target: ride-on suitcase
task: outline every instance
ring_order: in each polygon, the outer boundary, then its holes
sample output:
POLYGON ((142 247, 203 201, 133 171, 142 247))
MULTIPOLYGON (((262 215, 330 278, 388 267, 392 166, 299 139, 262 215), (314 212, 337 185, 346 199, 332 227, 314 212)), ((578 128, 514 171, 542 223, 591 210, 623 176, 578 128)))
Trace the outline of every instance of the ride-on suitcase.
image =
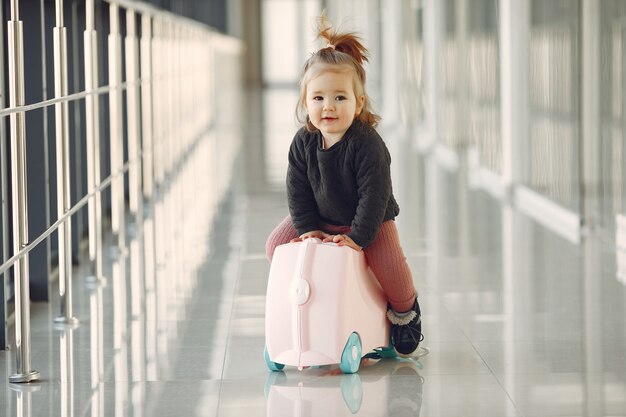
POLYGON ((387 303, 380 285, 366 263, 364 254, 347 247, 340 247, 333 243, 323 243, 318 239, 310 238, 303 241, 281 245, 276 248, 270 270, 266 298, 265 331, 266 338, 265 359, 270 370, 279 371, 286 365, 295 366, 301 369, 305 367, 338 364, 344 373, 353 373, 358 371, 361 359, 368 351, 393 352, 389 346, 389 324, 386 318, 387 303))

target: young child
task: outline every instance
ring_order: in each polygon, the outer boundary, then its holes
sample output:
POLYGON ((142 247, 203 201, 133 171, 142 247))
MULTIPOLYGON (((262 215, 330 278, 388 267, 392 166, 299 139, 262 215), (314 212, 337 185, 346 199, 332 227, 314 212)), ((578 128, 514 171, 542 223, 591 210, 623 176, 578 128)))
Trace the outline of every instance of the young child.
POLYGON ((389 306, 387 316, 391 324, 392 345, 400 355, 409 355, 415 351, 423 337, 421 330, 421 313, 411 273, 400 245, 398 233, 394 220, 400 210, 393 195, 390 173, 390 154, 384 142, 375 130, 379 117, 372 112, 370 101, 365 91, 366 77, 363 64, 367 59, 367 50, 354 33, 337 33, 322 16, 318 24, 318 37, 325 41, 326 46, 311 55, 304 65, 300 83, 300 98, 296 110, 298 119, 304 125, 296 134, 290 147, 287 180, 288 205, 290 213, 269 236, 266 245, 267 256, 271 260, 275 249, 278 245, 310 238, 317 238, 359 251, 363 250, 368 264, 379 282, 388 300, 389 306))

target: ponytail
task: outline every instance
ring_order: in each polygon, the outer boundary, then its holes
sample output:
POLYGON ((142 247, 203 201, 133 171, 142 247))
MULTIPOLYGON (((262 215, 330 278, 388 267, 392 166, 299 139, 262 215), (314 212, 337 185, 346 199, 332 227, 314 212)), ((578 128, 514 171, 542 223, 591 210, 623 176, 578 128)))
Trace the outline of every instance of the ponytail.
POLYGON ((335 29, 334 29, 324 13, 318 18, 317 27, 317 38, 322 40, 327 43, 326 47, 338 52, 341 52, 350 56, 360 65, 368 61, 369 52, 368 51, 361 42, 359 37, 355 32, 340 33, 335 29))
POLYGON ((324 14, 317 19, 317 39, 321 39, 325 46, 311 55, 304 64, 300 80, 300 98, 296 110, 296 119, 311 131, 317 130, 309 121, 306 109, 306 86, 309 80, 330 67, 339 67, 339 70, 346 69, 354 71, 354 89, 358 96, 365 96, 363 108, 357 119, 375 128, 381 118, 374 114, 371 107, 371 102, 365 90, 366 80, 366 75, 363 64, 368 61, 369 53, 356 33, 352 32, 340 33, 332 26, 324 14))

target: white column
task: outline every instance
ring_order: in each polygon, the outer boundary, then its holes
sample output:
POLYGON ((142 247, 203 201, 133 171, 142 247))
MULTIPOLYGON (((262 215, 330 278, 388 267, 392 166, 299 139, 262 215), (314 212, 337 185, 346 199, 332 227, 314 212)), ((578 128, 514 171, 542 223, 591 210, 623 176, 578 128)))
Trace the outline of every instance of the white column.
MULTIPOLYGON (((581 179, 581 217, 586 224, 594 224, 601 213, 599 195, 593 191, 598 189, 600 182, 599 156, 602 136, 600 120, 600 30, 600 2, 593 0, 583 0, 581 5, 582 9, 582 74, 581 122, 582 134, 580 147, 581 179), (585 192, 592 189, 592 195, 585 192)), ((586 398, 602 398, 604 385, 602 369, 603 365, 602 334, 602 287, 597 277, 601 274, 602 264, 601 244, 593 237, 583 242, 584 258, 584 341, 585 375, 583 388, 586 398)), ((590 415, 602 413, 601 404, 596 401, 584 401, 586 414, 590 415)))
POLYGON ((585 190, 597 190, 600 182, 599 161, 599 149, 601 141, 600 109, 600 3, 594 0, 582 0, 582 95, 581 104, 582 132, 580 153, 581 157, 581 213, 584 222, 588 224, 596 220, 600 212, 598 195, 594 193, 590 195, 585 190))
POLYGON ((501 122, 502 142, 502 175, 505 186, 511 186, 520 182, 525 174, 528 160, 530 156, 524 145, 528 142, 529 112, 529 71, 530 19, 530 5, 529 0, 500 0, 500 69, 502 118, 501 122))

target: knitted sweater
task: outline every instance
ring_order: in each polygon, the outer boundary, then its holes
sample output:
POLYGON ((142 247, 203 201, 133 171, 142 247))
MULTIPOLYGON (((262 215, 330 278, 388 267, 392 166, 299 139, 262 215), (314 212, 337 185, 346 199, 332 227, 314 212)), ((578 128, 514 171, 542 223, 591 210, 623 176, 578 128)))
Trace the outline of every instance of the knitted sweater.
POLYGON ((287 180, 288 203, 293 225, 299 234, 320 229, 320 223, 351 226, 351 231, 348 235, 354 242, 363 247, 367 247, 376 236, 382 222, 393 219, 399 214, 399 207, 393 195, 390 173, 391 157, 385 144, 375 129, 359 121, 355 120, 342 139, 327 150, 322 149, 323 139, 320 131, 310 132, 303 128, 297 132, 290 147, 287 180))

